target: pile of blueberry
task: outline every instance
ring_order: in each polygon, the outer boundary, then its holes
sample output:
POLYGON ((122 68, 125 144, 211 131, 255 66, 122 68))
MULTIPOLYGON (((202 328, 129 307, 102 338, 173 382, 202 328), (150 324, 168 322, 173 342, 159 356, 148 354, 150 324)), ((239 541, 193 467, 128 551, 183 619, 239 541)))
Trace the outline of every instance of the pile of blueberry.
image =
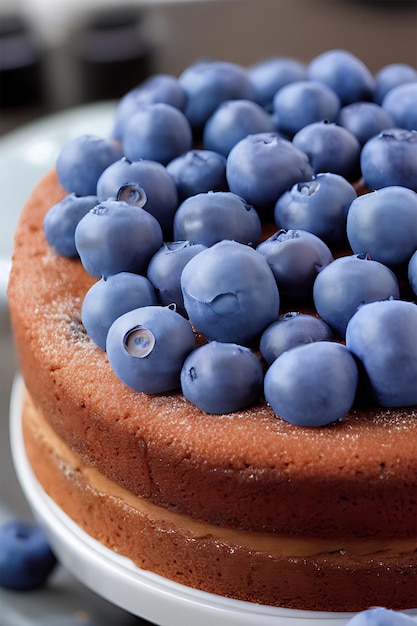
POLYGON ((401 64, 386 65, 374 77, 359 59, 345 50, 330 50, 305 63, 278 57, 246 68, 224 61, 196 62, 179 76, 155 75, 123 97, 117 108, 112 138, 84 135, 64 146, 56 162, 57 177, 68 195, 47 213, 43 226, 48 243, 60 254, 79 257, 87 272, 98 279, 83 300, 82 321, 91 338, 104 351, 119 378, 136 391, 154 394, 179 389, 189 401, 210 414, 236 412, 264 398, 276 413, 293 424, 318 427, 342 418, 365 388, 370 401, 389 408, 417 405, 417 69, 401 64), (367 192, 358 196, 356 182, 361 181, 367 192))

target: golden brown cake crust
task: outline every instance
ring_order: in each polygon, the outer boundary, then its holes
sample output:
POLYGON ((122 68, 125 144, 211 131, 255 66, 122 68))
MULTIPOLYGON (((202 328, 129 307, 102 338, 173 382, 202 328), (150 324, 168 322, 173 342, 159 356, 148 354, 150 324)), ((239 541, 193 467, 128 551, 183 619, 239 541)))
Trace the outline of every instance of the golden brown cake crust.
POLYGON ((417 548, 417 537, 410 540, 355 540, 346 542, 324 538, 292 537, 285 535, 236 530, 216 526, 161 508, 135 496, 106 479, 96 470, 84 464, 51 429, 26 393, 23 404, 23 435, 29 460, 46 492, 73 520, 92 536, 111 549, 129 558, 138 566, 188 586, 242 600, 304 610, 351 611, 387 604, 395 610, 413 606, 417 603, 416 575, 409 556, 417 548))
POLYGON ((115 377, 104 353, 88 338, 80 320, 80 308, 84 294, 94 280, 85 273, 79 261, 60 257, 47 245, 43 232, 43 217, 49 207, 65 194, 52 171, 37 185, 22 213, 17 230, 9 291, 10 310, 21 370, 33 401, 62 439, 88 464, 96 468, 109 479, 155 504, 214 524, 251 530, 328 537, 411 537, 416 535, 417 505, 417 410, 355 409, 337 423, 314 429, 294 426, 275 416, 266 404, 232 415, 207 415, 186 401, 181 394, 150 396, 133 392, 115 377))

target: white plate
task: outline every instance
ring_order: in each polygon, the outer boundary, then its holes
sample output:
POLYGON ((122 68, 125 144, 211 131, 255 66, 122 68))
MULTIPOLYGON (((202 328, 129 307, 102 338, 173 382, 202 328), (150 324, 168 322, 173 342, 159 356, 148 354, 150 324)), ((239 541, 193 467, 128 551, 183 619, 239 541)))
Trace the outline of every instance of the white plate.
MULTIPOLYGON (((137 616, 143 617, 161 626, 184 626, 194 624, 201 626, 255 626, 334 626, 343 626, 353 614, 316 612, 283 609, 234 600, 192 589, 136 567, 130 560, 111 551, 82 531, 46 494, 34 476, 25 453, 21 428, 21 406, 23 386, 22 380, 18 377, 13 388, 10 415, 10 432, 12 453, 18 478, 36 519, 46 532, 58 559, 88 587, 111 602, 137 616)), ((417 609, 409 614, 417 615, 417 609)))
POLYGON ((87 133, 105 137, 110 135, 116 104, 112 102, 101 102, 86 105, 54 114, 10 132, 0 138, 0 195, 1 199, 0 222, 0 300, 4 300, 13 245, 14 232, 20 212, 32 189, 39 179, 53 167, 60 150, 68 141, 82 134, 87 133))

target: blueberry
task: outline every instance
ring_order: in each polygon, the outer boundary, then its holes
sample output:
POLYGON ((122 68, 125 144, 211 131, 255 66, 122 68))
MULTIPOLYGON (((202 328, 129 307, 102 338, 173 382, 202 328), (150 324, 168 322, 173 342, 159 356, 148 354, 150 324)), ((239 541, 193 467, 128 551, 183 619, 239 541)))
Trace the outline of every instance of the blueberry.
POLYGON ((417 80, 417 69, 408 64, 400 63, 392 63, 381 68, 375 75, 375 84, 374 101, 381 104, 388 91, 401 84, 412 82, 417 80))
POLYGON ((370 102, 357 102, 344 106, 339 113, 337 123, 345 128, 353 134, 358 140, 362 146, 369 139, 383 130, 393 126, 393 119, 389 113, 376 103, 370 102))
POLYGON ((417 404, 417 304, 401 300, 388 300, 363 305, 350 320, 346 330, 346 344, 348 348, 362 364, 372 398, 379 404, 386 407, 392 407, 413 406, 417 404))
POLYGON ((257 246, 257 251, 265 257, 273 273, 276 280, 280 296, 294 298, 305 298, 312 295, 313 284, 318 273, 327 265, 333 261, 332 253, 326 244, 312 233, 300 230, 281 230, 257 246))
POLYGON ((284 57, 272 57, 257 63, 249 67, 248 71, 251 82, 255 90, 255 100, 262 106, 266 108, 272 107, 273 98, 276 92, 285 85, 296 81, 305 79, 306 75, 306 66, 298 60, 284 57))
POLYGON ((237 64, 224 61, 201 61, 189 66, 179 77, 179 81, 186 94, 187 100, 184 111, 193 129, 201 130, 218 105, 227 100, 238 99, 254 100, 254 90, 246 69, 237 64))
POLYGON ((203 136, 203 144, 206 149, 212 150, 218 152, 226 157, 234 145, 249 134, 264 132, 274 132, 276 124, 273 118, 258 104, 249 100, 233 100, 223 102, 214 112, 207 121, 204 127, 203 136))
POLYGON ((56 565, 56 558, 52 552, 47 539, 42 529, 37 526, 18 519, 14 519, 0 526, 0 587, 19 591, 36 589, 44 584, 56 565))
POLYGON ((393 120, 393 126, 409 130, 417 130, 417 79, 413 82, 405 83, 391 89, 384 98, 382 102, 381 107, 390 115, 393 120))
POLYGON ((414 294, 417 295, 417 249, 411 257, 408 265, 407 272, 409 283, 414 294))
POLYGON ((359 173, 359 167, 361 147, 357 138, 348 130, 334 123, 323 121, 309 124, 296 133, 293 139, 294 146, 306 154, 315 173, 322 173, 331 172, 342 176, 349 180, 357 180, 359 173))
POLYGON ((98 179, 103 171, 112 163, 116 161, 122 157, 122 153, 114 141, 90 135, 82 135, 65 144, 58 156, 56 162, 56 170, 58 179, 62 186, 68 194, 73 193, 80 196, 96 195, 96 187, 98 179))
POLYGON ((178 312, 183 315, 186 315, 181 287, 181 275, 184 268, 188 261, 199 253, 206 249, 206 246, 199 244, 192 244, 188 241, 177 241, 173 242, 165 243, 155 254, 151 259, 148 266, 147 275, 157 292, 160 302, 165 305, 175 304, 178 312))
POLYGON ((417 248, 417 193, 404 187, 394 186, 385 188, 359 196, 353 201, 348 211, 346 231, 350 245, 354 253, 365 251, 374 259, 391 267, 398 266, 408 262, 412 254, 417 248))
POLYGON ((146 79, 138 86, 134 88, 127 93, 119 100, 116 111, 112 136, 121 141, 123 136, 125 127, 127 122, 137 109, 143 106, 158 103, 165 103, 174 106, 180 110, 184 109, 186 101, 186 96, 177 78, 168 74, 155 74, 146 79))
POLYGON ((265 375, 264 386, 265 399, 276 414, 292 424, 303 426, 323 426, 342 418, 352 407, 356 394, 358 378, 358 371, 354 358, 345 346, 335 342, 319 341, 295 347, 283 353, 274 360, 265 375))
POLYGON ((125 271, 136 273, 146 272, 147 265, 151 257, 162 244, 162 232, 158 222, 152 215, 141 208, 133 206, 121 201, 108 200, 99 204, 85 215, 79 222, 75 232, 75 242, 82 264, 88 273, 99 278, 125 271))
POLYGON ((309 180, 313 177, 313 170, 308 161, 306 154, 297 148, 289 141, 274 133, 257 133, 244 138, 234 146, 227 157, 226 175, 230 190, 243 198, 257 209, 269 209, 273 207, 278 198, 294 184, 300 181, 309 180))
POLYGON ((230 413, 244 409, 258 400, 263 386, 263 369, 258 359, 249 348, 231 343, 225 343, 213 341, 198 348, 189 354, 184 363, 181 373, 181 385, 184 396, 192 403, 205 412, 213 414, 221 414, 230 413))
POLYGON ((349 320, 362 304, 380 300, 398 299, 400 295, 398 282, 394 273, 387 267, 377 261, 372 260, 366 255, 359 254, 342 257, 335 260, 321 271, 316 278, 313 288, 313 298, 317 312, 337 334, 343 337, 349 320))
POLYGON ((69 194, 56 204, 51 207, 46 214, 43 222, 45 236, 50 246, 54 248, 58 254, 71 258, 77 256, 77 252, 75 244, 75 230, 78 223, 84 215, 98 204, 97 196, 77 196, 74 194, 69 194))
POLYGON ((346 626, 415 626, 416 622, 412 617, 402 613, 381 607, 377 607, 363 611, 354 616, 347 622, 346 626))
POLYGON ((175 183, 180 201, 181 201, 193 195, 210 191, 224 191, 228 190, 226 178, 226 158, 214 151, 202 149, 193 149, 181 155, 167 164, 166 168, 175 183))
POLYGON ((82 321, 90 337, 101 349, 105 351, 107 334, 112 323, 121 315, 131 310, 144 306, 155 305, 159 303, 154 287, 146 277, 128 272, 122 272, 98 281, 88 290, 83 300, 81 312, 82 321))
POLYGON ((107 336, 106 349, 109 360, 115 373, 124 383, 135 391, 151 394, 162 393, 175 389, 180 386, 180 373, 185 359, 195 345, 194 335, 191 326, 187 320, 170 307, 152 306, 145 306, 126 313, 115 320, 111 326, 107 336))
POLYGON ((174 240, 187 240, 193 243, 200 243, 208 247, 224 239, 234 240, 238 242, 257 245, 261 234, 261 223, 258 212, 242 198, 231 192, 210 192, 188 197, 179 207, 174 218, 174 240))
POLYGON ((333 338, 333 333, 330 327, 322 320, 314 315, 296 312, 290 312, 280 316, 278 319, 265 329, 260 339, 260 351, 268 366, 282 353, 296 346, 317 341, 331 341, 333 338))
POLYGON ((333 49, 325 52, 312 59, 307 68, 307 75, 309 79, 319 81, 327 85, 337 93, 343 105, 354 102, 364 100, 372 100, 375 87, 375 81, 370 71, 360 59, 348 51, 339 49, 333 49))
POLYGON ((306 80, 293 82, 281 88, 274 96, 273 105, 274 112, 278 120, 278 130, 288 136, 292 136, 302 128, 311 123, 324 120, 335 121, 341 107, 339 98, 334 91, 322 83, 306 80))
POLYGON ((360 160, 361 169, 365 184, 369 189, 373 190, 396 185, 407 187, 417 192, 417 130, 410 131, 396 128, 392 128, 383 131, 366 142, 362 149, 360 160))
POLYGON ((187 119, 179 109, 164 103, 157 103, 141 107, 134 113, 126 124, 122 139, 122 145, 125 156, 132 161, 137 161, 141 159, 157 161, 165 165, 173 159, 192 148, 192 131, 187 119))
POLYGON ((283 229, 289 230, 298 229, 308 231, 330 244, 340 244, 346 241, 346 218, 349 207, 357 195, 353 186, 343 177, 337 174, 330 173, 319 174, 312 180, 295 184, 290 190, 286 192, 277 200, 274 211, 274 218, 277 225, 283 229))
POLYGON ((224 240, 205 250, 190 260, 182 272, 181 283, 185 307, 191 322, 198 331, 203 333, 208 339, 241 344, 247 344, 257 336, 279 316, 279 294, 273 274, 264 257, 248 246, 235 242, 224 240))
POLYGON ((154 161, 144 160, 132 162, 124 157, 107 168, 100 177, 97 184, 97 196, 101 202, 110 198, 115 199, 120 189, 127 185, 138 185, 146 194, 145 210, 155 217, 160 224, 166 238, 171 233, 172 225, 175 212, 178 206, 178 196, 175 183, 163 165, 154 161))

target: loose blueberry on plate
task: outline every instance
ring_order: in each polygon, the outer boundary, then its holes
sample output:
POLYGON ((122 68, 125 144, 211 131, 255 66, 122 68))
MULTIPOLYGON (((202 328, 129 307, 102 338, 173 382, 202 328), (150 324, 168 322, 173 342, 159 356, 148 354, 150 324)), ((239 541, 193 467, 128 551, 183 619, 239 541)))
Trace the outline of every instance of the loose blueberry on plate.
POLYGON ((304 80, 306 76, 306 66, 298 60, 285 57, 273 57, 254 64, 248 68, 249 77, 255 90, 255 101, 268 110, 272 107, 273 98, 276 92, 285 85, 298 80, 304 80))
POLYGON ((258 358, 246 347, 230 343, 225 343, 213 341, 198 348, 190 353, 184 363, 181 373, 181 380, 182 392, 187 399, 205 412, 213 414, 224 414, 234 412, 245 408, 259 399, 263 383, 263 370, 258 358))
POLYGON ((380 607, 360 612, 347 622, 347 626, 415 626, 416 622, 413 618, 402 613, 380 607))
POLYGON ((226 157, 211 150, 203 149, 194 149, 187 152, 168 163, 166 167, 167 171, 174 181, 178 192, 179 200, 182 201, 191 196, 210 191, 227 191, 226 170, 226 157))
POLYGON ((393 126, 409 130, 417 130, 417 79, 413 82, 406 83, 393 88, 387 93, 382 102, 381 107, 393 118, 393 126))
POLYGON ((19 519, 14 519, 0 526, 0 586, 12 590, 30 590, 43 586, 56 564, 56 558, 51 550, 47 539, 42 529, 35 525, 19 519))

